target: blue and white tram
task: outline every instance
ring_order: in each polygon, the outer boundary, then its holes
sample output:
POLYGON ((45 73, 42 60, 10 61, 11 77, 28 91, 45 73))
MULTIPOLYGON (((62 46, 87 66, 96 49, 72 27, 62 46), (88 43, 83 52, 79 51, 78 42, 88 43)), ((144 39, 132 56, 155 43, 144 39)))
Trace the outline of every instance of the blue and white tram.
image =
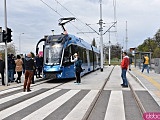
POLYGON ((71 78, 75 78, 74 63, 73 63, 70 61, 71 57, 74 53, 78 53, 80 58, 82 59, 83 63, 82 65, 83 71, 81 74, 81 76, 92 71, 96 70, 100 68, 100 54, 99 50, 95 47, 89 44, 82 39, 77 37, 73 35, 67 34, 63 34, 59 35, 51 35, 46 38, 44 48, 43 55, 44 59, 44 63, 43 70, 44 78, 62 79, 71 78))

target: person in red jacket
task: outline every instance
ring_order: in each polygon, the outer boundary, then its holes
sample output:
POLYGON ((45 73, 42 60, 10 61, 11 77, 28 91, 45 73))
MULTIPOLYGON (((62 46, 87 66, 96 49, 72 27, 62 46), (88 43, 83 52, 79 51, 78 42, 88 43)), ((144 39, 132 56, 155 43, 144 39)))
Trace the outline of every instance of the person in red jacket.
POLYGON ((123 87, 128 87, 128 81, 126 77, 126 73, 129 65, 129 57, 128 57, 126 52, 123 52, 122 57, 123 55, 123 59, 121 63, 121 67, 122 71, 121 75, 123 82, 121 85, 123 87))

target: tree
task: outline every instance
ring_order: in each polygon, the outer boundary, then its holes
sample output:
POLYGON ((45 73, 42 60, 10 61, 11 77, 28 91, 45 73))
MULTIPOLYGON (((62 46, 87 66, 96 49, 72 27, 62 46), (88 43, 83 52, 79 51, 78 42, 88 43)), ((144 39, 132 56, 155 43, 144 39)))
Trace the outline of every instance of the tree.
POLYGON ((145 40, 144 41, 141 45, 138 46, 136 52, 152 52, 152 57, 156 58, 160 57, 160 29, 158 29, 156 33, 153 37, 154 38, 148 38, 145 40))
POLYGON ((159 28, 155 35, 154 37, 155 37, 156 42, 160 48, 160 30, 159 28))
POLYGON ((150 38, 146 38, 148 39, 144 40, 144 42, 136 48, 138 49, 136 50, 143 52, 152 52, 153 53, 154 52, 156 47, 157 47, 157 44, 155 40, 150 38))
POLYGON ((160 58, 160 48, 158 47, 156 47, 154 53, 153 54, 153 58, 160 58))
MULTIPOLYGON (((14 54, 15 56, 16 52, 15 45, 13 43, 9 43, 11 44, 8 44, 7 49, 8 54, 14 54)), ((0 52, 2 54, 2 58, 5 59, 5 48, 6 47, 2 46, 0 52)))
POLYGON ((14 54, 15 56, 16 52, 15 46, 12 42, 10 45, 9 43, 7 47, 8 53, 9 54, 14 54))
MULTIPOLYGON (((117 43, 116 45, 112 45, 110 46, 111 52, 110 50, 111 54, 111 59, 116 58, 120 59, 121 55, 121 45, 117 43)), ((105 50, 104 54, 106 54, 106 58, 108 59, 109 51, 109 46, 104 45, 104 50, 105 50)))

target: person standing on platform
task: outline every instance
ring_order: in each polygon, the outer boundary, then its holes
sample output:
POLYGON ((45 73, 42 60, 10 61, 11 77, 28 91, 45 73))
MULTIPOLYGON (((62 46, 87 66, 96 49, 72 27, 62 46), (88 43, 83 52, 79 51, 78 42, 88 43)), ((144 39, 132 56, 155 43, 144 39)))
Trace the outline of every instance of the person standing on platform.
POLYGON ((4 79, 4 75, 5 63, 3 59, 2 60, 2 55, 0 53, 0 70, 2 81, 2 85, 5 85, 4 79))
POLYGON ((9 54, 8 57, 8 80, 9 78, 8 82, 14 82, 14 78, 15 66, 14 55, 13 54, 9 54))
POLYGON ((23 91, 25 92, 26 90, 26 86, 27 88, 27 92, 28 92, 32 91, 30 90, 30 86, 33 75, 34 63, 34 59, 32 59, 32 54, 30 53, 28 53, 26 58, 25 59, 25 63, 24 61, 25 65, 25 78, 23 91))
POLYGON ((149 57, 146 55, 144 55, 143 67, 141 72, 143 73, 143 72, 146 67, 148 74, 149 72, 149 65, 148 67, 149 63, 149 57))
POLYGON ((36 73, 36 64, 35 57, 34 53, 31 52, 32 58, 34 61, 33 74, 31 82, 31 84, 35 84, 34 76, 36 73))
POLYGON ((16 71, 18 75, 17 80, 15 80, 15 82, 20 83, 21 83, 21 79, 23 67, 23 62, 20 55, 17 55, 17 60, 15 60, 16 68, 15 66, 15 71, 16 71))
POLYGON ((22 64, 23 69, 22 71, 24 75, 25 73, 25 66, 24 61, 25 59, 23 54, 21 54, 21 58, 23 62, 23 66, 22 64))
POLYGON ((132 59, 133 58, 129 57, 129 68, 130 72, 131 70, 132 59))
POLYGON ((42 78, 40 75, 42 71, 43 63, 43 57, 40 55, 38 53, 35 59, 36 61, 36 78, 42 78))
POLYGON ((81 61, 77 53, 75 53, 73 57, 75 58, 73 60, 71 55, 71 62, 74 62, 75 70, 76 78, 76 82, 74 83, 80 84, 81 83, 81 79, 80 74, 82 71, 82 66, 81 68, 82 63, 82 59, 81 61))
POLYGON ((123 87, 128 87, 128 81, 126 75, 127 70, 129 65, 129 57, 128 57, 126 52, 122 52, 124 53, 122 54, 123 58, 121 63, 121 67, 122 71, 121 75, 123 82, 121 85, 123 87))

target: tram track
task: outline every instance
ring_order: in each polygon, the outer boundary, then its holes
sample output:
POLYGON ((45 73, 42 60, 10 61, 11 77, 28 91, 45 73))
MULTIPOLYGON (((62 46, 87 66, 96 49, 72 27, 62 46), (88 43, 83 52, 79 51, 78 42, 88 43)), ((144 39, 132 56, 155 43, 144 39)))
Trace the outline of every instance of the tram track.
MULTIPOLYGON (((102 94, 103 91, 105 86, 106 86, 107 83, 110 78, 111 75, 114 69, 114 67, 113 67, 105 81, 102 87, 101 88, 93 101, 90 106, 83 118, 82 120, 89 120, 90 116, 92 113, 94 109, 94 108, 98 102, 101 94, 102 94)), ((133 97, 134 97, 135 100, 141 114, 142 117, 143 115, 146 111, 143 105, 136 92, 134 89, 134 88, 130 82, 128 80, 129 87, 133 97)), ((129 72, 129 73, 136 81, 136 83, 137 81, 139 85, 140 84, 146 91, 146 87, 142 84, 141 83, 138 79, 138 78, 134 76, 134 75, 129 72)))
MULTIPOLYGON (((136 102, 138 107, 139 107, 139 108, 142 116, 146 111, 143 105, 138 96, 133 88, 133 87, 129 81, 128 81, 130 89, 136 102)), ((146 91, 146 88, 137 77, 130 72, 127 72, 142 86, 146 91)))
POLYGON ((133 86, 128 82, 130 89, 136 102, 140 110, 142 116, 143 114, 143 113, 147 112, 146 111, 140 100, 138 96, 133 88, 133 86))
POLYGON ((97 102, 100 96, 101 95, 104 88, 110 78, 111 75, 113 71, 115 66, 111 69, 111 70, 108 76, 105 80, 105 81, 103 85, 97 94, 90 106, 87 111, 82 120, 87 120, 89 117, 97 102))
MULTIPOLYGON (((135 97, 136 101, 137 101, 137 105, 139 106, 141 113, 142 114, 150 112, 159 112, 160 110, 159 104, 157 100, 155 95, 154 94, 154 90, 151 90, 154 88, 150 89, 149 86, 148 88, 146 82, 145 84, 144 74, 138 74, 141 76, 138 76, 130 71, 128 73, 136 80, 134 81, 138 81, 136 82, 143 87, 145 91, 141 94, 137 91, 136 92, 138 97, 135 97)), ((132 86, 131 84, 130 86, 132 86)), ((134 88, 133 86, 132 88, 134 88)))

